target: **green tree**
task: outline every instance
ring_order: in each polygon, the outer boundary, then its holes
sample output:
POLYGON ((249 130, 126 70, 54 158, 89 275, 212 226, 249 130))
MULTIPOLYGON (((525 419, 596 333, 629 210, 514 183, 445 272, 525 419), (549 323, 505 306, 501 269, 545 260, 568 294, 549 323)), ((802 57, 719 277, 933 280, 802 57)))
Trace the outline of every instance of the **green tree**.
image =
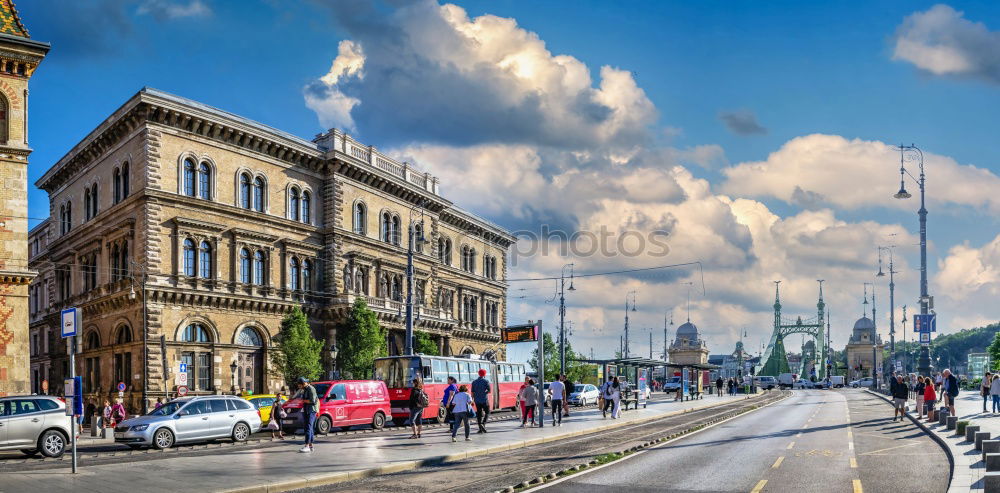
POLYGON ((429 355, 439 355, 438 345, 434 342, 428 333, 421 331, 414 331, 414 352, 429 355))
MULTIPOLYGON (((596 365, 581 363, 582 356, 574 352, 570 343, 566 342, 566 369, 567 379, 572 382, 582 382, 595 379, 594 374, 596 365)), ((551 334, 543 333, 543 348, 545 359, 545 369, 544 380, 549 381, 554 379, 556 375, 560 373, 560 367, 559 350, 551 334)), ((529 366, 537 372, 538 347, 533 350, 529 366)))
POLYGON ((988 346, 987 351, 989 354, 992 367, 992 370, 996 370, 1000 369, 1000 332, 997 332, 994 336, 992 343, 988 346))
POLYGON ((338 348, 337 363, 337 368, 345 378, 371 378, 375 358, 387 355, 386 329, 380 326, 376 314, 369 308, 363 299, 358 298, 352 307, 346 320, 337 327, 337 344, 338 348))
POLYGON ((277 338, 277 350, 270 353, 272 366, 274 373, 281 376, 289 389, 294 388, 295 380, 302 377, 312 380, 320 376, 322 369, 321 359, 322 341, 314 338, 306 316, 300 307, 296 307, 282 319, 280 334, 277 338))

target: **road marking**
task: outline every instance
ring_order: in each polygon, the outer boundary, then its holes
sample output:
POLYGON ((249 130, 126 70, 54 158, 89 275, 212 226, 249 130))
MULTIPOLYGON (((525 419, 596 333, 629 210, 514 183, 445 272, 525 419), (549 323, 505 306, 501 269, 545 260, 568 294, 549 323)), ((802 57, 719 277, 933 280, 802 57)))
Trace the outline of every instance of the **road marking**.
POLYGON ((919 441, 914 443, 906 444, 887 448, 873 451, 866 452, 860 455, 874 455, 891 450, 918 445, 920 445, 919 441))
POLYGON ((796 434, 796 438, 800 438, 802 435, 802 433, 800 432, 796 434))
POLYGON ((855 458, 851 456, 850 461, 850 467, 853 468, 857 468, 857 462, 855 458))
POLYGON ((853 434, 851 430, 848 430, 847 433, 848 439, 853 439, 853 434))
POLYGON ((795 442, 793 440, 787 447, 788 450, 792 449, 794 446, 795 442))
POLYGON ((784 456, 780 456, 772 466, 773 469, 779 468, 785 457, 784 456))
POLYGON ((756 485, 751 491, 751 493, 760 493, 763 489, 767 482, 767 480, 760 480, 756 485))
POLYGON ((853 479, 853 492, 856 493, 863 493, 863 490, 861 482, 859 479, 855 479, 854 481, 853 479))
POLYGON ((852 441, 848 443, 849 449, 850 450, 854 450, 854 442, 852 441))

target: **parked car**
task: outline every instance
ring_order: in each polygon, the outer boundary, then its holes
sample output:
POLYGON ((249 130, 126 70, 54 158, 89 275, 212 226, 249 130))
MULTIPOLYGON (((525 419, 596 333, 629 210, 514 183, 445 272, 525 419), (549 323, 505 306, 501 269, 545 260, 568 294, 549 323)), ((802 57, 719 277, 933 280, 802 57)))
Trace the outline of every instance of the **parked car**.
POLYGON ((70 432, 70 419, 65 413, 65 403, 60 399, 49 396, 33 395, 35 396, 20 396, 0 397, 0 450, 18 450, 30 456, 41 452, 44 456, 54 458, 62 456, 67 446, 70 432))
POLYGON ((269 423, 272 407, 277 396, 273 394, 263 394, 261 395, 254 395, 246 396, 245 399, 253 405, 259 412, 262 423, 269 423))
POLYGON ((675 392, 682 387, 682 381, 680 376, 674 376, 665 382, 665 383, 663 388, 664 392, 670 393, 675 392))
POLYGON ((814 382, 813 383, 813 388, 816 389, 827 389, 831 388, 831 384, 829 380, 822 380, 814 382))
POLYGON ((178 443, 204 441, 221 438, 231 438, 235 441, 245 441, 254 433, 260 430, 262 422, 258 410, 248 401, 237 396, 227 395, 188 396, 173 400, 145 415, 123 421, 114 428, 114 441, 135 448, 152 446, 158 449, 167 449, 178 443))
MULTIPOLYGON (((326 434, 335 426, 344 428, 356 425, 370 425, 376 430, 384 427, 388 416, 391 416, 391 405, 388 390, 384 382, 379 380, 339 380, 312 383, 320 399, 320 408, 316 418, 315 431, 320 434, 326 434)), ((299 396, 285 403, 283 407, 288 415, 282 422, 284 428, 293 431, 304 428, 302 408, 304 404, 299 396)))
POLYGON ((850 386, 854 388, 865 387, 872 387, 874 383, 873 377, 866 377, 861 379, 850 382, 850 386))
POLYGON ((755 386, 761 389, 771 390, 779 387, 778 382, 773 376, 754 376, 753 378, 755 386))
POLYGON ((844 387, 845 383, 845 376, 835 375, 830 377, 830 385, 835 388, 840 388, 844 387))
POLYGON ((576 388, 574 392, 570 393, 569 398, 569 403, 578 406, 587 406, 591 404, 596 404, 598 400, 600 392, 596 386, 589 384, 576 384, 576 388))
POLYGON ((791 388, 796 389, 810 389, 815 388, 815 384, 809 380, 805 379, 799 379, 793 383, 791 388))

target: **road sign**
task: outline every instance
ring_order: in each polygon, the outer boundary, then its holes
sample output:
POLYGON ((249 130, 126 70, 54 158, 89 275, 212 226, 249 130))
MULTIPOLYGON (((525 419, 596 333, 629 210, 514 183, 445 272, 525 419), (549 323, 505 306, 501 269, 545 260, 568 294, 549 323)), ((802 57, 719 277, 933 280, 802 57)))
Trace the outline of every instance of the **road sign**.
POLYGON ((181 373, 177 373, 175 377, 175 384, 179 386, 184 386, 188 385, 188 373, 185 372, 181 373))
POLYGON ((184 385, 182 385, 177 387, 177 392, 178 396, 182 397, 186 395, 188 392, 188 387, 184 385))
POLYGON ((501 328, 501 340, 505 343, 531 342, 540 340, 540 324, 525 324, 508 327, 501 328))
POLYGON ((914 317, 914 332, 919 333, 927 333, 936 332, 936 314, 916 314, 914 317))
POLYGON ((77 376, 64 381, 64 385, 66 404, 66 416, 83 415, 82 382, 82 377, 77 376))
POLYGON ((124 396, 124 392, 120 391, 118 393, 118 397, 121 398, 125 397, 124 396))
POLYGON ((895 363, 895 367, 897 372, 901 372, 903 370, 901 361, 896 361, 895 363))
POLYGON ((123 392, 126 388, 126 384, 123 382, 119 382, 117 386, 117 388, 119 392, 123 392))
POLYGON ((187 368, 187 364, 185 363, 180 363, 179 366, 179 370, 177 370, 181 373, 185 373, 188 371, 187 368))
POLYGON ((80 323, 80 313, 77 307, 73 307, 62 310, 61 315, 61 335, 63 338, 70 337, 77 335, 77 331, 80 323))
POLYGON ((920 335, 920 342, 923 344, 929 344, 931 340, 931 336, 930 332, 921 332, 920 335))

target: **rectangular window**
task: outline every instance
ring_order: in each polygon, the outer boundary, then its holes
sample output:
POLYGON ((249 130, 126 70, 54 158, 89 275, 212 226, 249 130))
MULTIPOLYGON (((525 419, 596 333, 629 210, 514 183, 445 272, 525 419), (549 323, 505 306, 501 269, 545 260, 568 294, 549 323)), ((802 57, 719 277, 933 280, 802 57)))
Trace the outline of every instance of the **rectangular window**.
POLYGON ((200 353, 198 356, 197 368, 198 388, 200 390, 211 390, 211 383, 212 357, 211 353, 200 353))
POLYGON ((445 383, 447 380, 447 368, 446 361, 442 360, 434 359, 432 360, 433 372, 433 383, 445 383))
POLYGON ((189 388, 196 390, 201 390, 196 387, 192 377, 195 375, 194 354, 193 352, 185 352, 181 354, 181 363, 185 364, 188 370, 188 384, 189 388))

